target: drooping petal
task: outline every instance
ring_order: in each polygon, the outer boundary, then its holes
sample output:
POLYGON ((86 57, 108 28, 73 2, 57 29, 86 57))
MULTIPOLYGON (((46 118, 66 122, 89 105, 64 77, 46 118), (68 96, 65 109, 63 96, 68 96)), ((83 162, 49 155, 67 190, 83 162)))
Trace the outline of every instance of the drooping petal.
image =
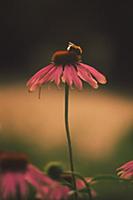
POLYGON ((16 173, 15 176, 16 182, 19 188, 21 196, 24 198, 27 197, 28 193, 28 186, 25 180, 24 175, 23 173, 16 173))
POLYGON ((43 189, 42 183, 41 185, 31 174, 27 172, 25 175, 25 180, 35 188, 37 193, 41 194, 42 197, 46 196, 45 191, 43 189))
POLYGON ((70 190, 67 186, 62 186, 62 196, 64 199, 68 199, 69 194, 70 190))
POLYGON ((43 199, 56 200, 60 200, 65 197, 68 190, 66 190, 66 188, 55 181, 51 179, 45 175, 33 166, 29 164, 27 172, 25 176, 25 180, 29 183, 34 186, 37 192, 37 196, 38 196, 43 200, 43 199))
POLYGON ((127 169, 125 170, 132 168, 133 171, 133 161, 130 161, 126 163, 122 165, 122 166, 117 169, 117 170, 122 169, 127 169))
POLYGON ((37 196, 38 196, 38 194, 41 199, 58 200, 65 199, 68 193, 69 189, 67 186, 63 186, 59 183, 53 180, 47 176, 35 167, 33 165, 29 164, 27 170, 26 180, 36 188, 37 192, 37 196))
POLYGON ((36 79, 33 83, 28 86, 29 88, 29 92, 35 91, 35 90, 39 85, 39 79, 40 78, 36 79))
POLYGON ((87 69, 82 68, 79 64, 77 67, 78 72, 78 76, 83 80, 89 83, 93 88, 97 89, 98 87, 97 81, 92 77, 90 73, 85 70, 87 69))
POLYGON ((76 69, 72 66, 71 65, 70 71, 72 78, 73 81, 75 85, 78 89, 82 89, 82 82, 78 76, 77 73, 76 69))
POLYGON ((2 175, 1 180, 1 188, 0 188, 1 190, 3 199, 7 199, 12 196, 13 197, 17 196, 16 195, 16 179, 13 177, 15 177, 15 173, 6 173, 2 175))
POLYGON ((131 172, 127 172, 129 171, 125 172, 118 173, 118 177, 119 176, 124 179, 127 179, 128 180, 133 178, 133 173, 131 172))
POLYGON ((68 199, 68 197, 70 189, 66 186, 64 186, 59 183, 55 182, 56 183, 50 186, 52 187, 49 187, 49 191, 47 195, 47 199, 52 200, 60 200, 65 199, 63 200, 68 199))
POLYGON ((37 81, 35 81, 30 85, 29 90, 30 92, 35 91, 35 90, 37 87, 41 87, 41 85, 48 82, 49 81, 53 81, 54 77, 54 72, 55 74, 56 67, 52 67, 46 75, 45 74, 43 78, 39 78, 35 80, 37 81))
POLYGON ((52 78, 55 68, 56 67, 52 64, 50 65, 49 65, 46 67, 45 67, 34 75, 28 82, 27 85, 29 89, 29 93, 30 92, 34 91, 37 87, 41 86, 43 83, 47 82, 52 78))
POLYGON ((47 73, 48 73, 50 69, 55 65, 51 64, 43 68, 33 75, 27 83, 27 87, 28 86, 32 85, 35 81, 40 79, 41 78, 47 73))
POLYGON ((57 86, 59 86, 60 82, 60 78, 62 74, 63 70, 63 67, 62 66, 58 66, 56 69, 55 73, 54 74, 54 78, 53 78, 57 86))
POLYGON ((37 197, 34 199, 41 199, 39 200, 49 199, 47 198, 49 191, 49 187, 47 186, 43 186, 42 188, 43 192, 38 192, 38 190, 35 197, 37 197), (45 194, 45 195, 44 196, 44 194, 45 194))
POLYGON ((54 74, 56 70, 56 68, 54 65, 48 72, 47 74, 42 77, 44 78, 41 78, 38 82, 40 86, 43 84, 48 82, 49 81, 53 81, 54 77, 54 74))
POLYGON ((133 179, 133 161, 130 161, 124 164, 116 170, 118 171, 117 174, 117 175, 124 179, 133 179))
POLYGON ((76 186, 78 190, 79 190, 85 187, 85 184, 82 180, 78 179, 76 181, 76 186))
POLYGON ((68 65, 66 66, 65 67, 63 73, 62 80, 65 82, 71 87, 73 82, 72 76, 70 70, 71 70, 69 65, 68 65))
POLYGON ((107 82, 106 77, 101 73, 94 68, 86 64, 80 63, 81 66, 87 70, 95 77, 98 82, 102 84, 106 84, 107 82))
POLYGON ((38 181, 41 183, 48 184, 52 184, 53 182, 53 180, 51 179, 39 170, 35 167, 33 165, 29 164, 27 168, 29 174, 33 175, 31 176, 33 177, 38 181))

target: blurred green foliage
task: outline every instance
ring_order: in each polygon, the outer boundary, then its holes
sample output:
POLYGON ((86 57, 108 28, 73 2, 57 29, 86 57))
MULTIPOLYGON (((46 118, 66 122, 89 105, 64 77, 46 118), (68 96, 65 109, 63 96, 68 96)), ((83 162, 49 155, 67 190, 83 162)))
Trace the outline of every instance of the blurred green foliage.
MULTIPOLYGON (((115 154, 108 158, 109 159, 95 161, 95 162, 91 160, 83 158, 81 155, 80 156, 74 147, 75 161, 75 165, 76 171, 80 172, 82 175, 87 176, 94 176, 102 174, 115 174, 115 171, 117 167, 128 161, 133 159, 133 130, 132 128, 128 130, 128 132, 126 138, 123 138, 119 144, 115 153, 115 154)), ((44 169, 44 167, 48 162, 53 161, 58 161, 62 162, 65 167, 66 171, 69 167, 69 164, 67 160, 68 158, 67 151, 67 147, 62 146, 62 147, 57 148, 53 151, 51 151, 43 152, 39 150, 31 143, 31 146, 27 145, 24 141, 11 137, 9 132, 9 137, 7 137, 7 132, 4 137, 4 134, 1 135, 0 144, 0 151, 11 151, 24 152, 28 154, 30 161, 42 170, 44 169)), ((130 185, 125 183, 116 183, 115 181, 109 180, 111 181, 108 180, 104 181, 99 181, 101 182, 95 184, 94 187, 98 194, 97 200, 102 200, 109 199, 107 200, 118 199, 129 199, 129 200, 133 198, 133 184, 130 185)))

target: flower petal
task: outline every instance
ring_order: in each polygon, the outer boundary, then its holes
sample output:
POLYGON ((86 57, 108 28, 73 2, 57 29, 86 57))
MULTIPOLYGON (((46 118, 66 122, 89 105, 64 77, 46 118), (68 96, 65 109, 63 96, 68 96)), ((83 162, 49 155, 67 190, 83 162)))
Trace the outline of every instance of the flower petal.
POLYGON ((40 79, 38 83, 39 83, 39 87, 40 86, 43 84, 48 82, 49 81, 53 81, 54 77, 54 74, 56 70, 56 68, 54 65, 48 72, 45 76, 44 74, 44 77, 40 79))
POLYGON ((33 186, 34 186, 35 190, 36 188, 37 193, 41 194, 43 197, 46 195, 44 189, 43 191, 43 186, 39 183, 38 182, 31 174, 27 172, 25 175, 25 180, 30 184, 33 186))
POLYGON ((49 191, 47 197, 47 199, 52 200, 59 200, 63 199, 65 199, 63 200, 68 199, 68 195, 70 190, 67 186, 64 186, 59 183, 55 182, 56 183, 50 186, 52 187, 49 187, 49 191))
POLYGON ((98 82, 102 84, 106 84, 107 82, 106 77, 94 68, 88 65, 81 63, 80 64, 81 66, 87 70, 95 77, 98 82))
POLYGON ((78 89, 82 89, 82 82, 78 76, 76 69, 72 66, 71 67, 71 73, 72 79, 75 85, 78 89))
POLYGON ((35 90, 39 85, 39 79, 40 78, 36 79, 33 83, 28 86, 29 88, 29 92, 35 91, 35 90))
POLYGON ((53 182, 53 180, 51 179, 39 170, 31 164, 28 165, 28 169, 27 169, 29 174, 30 174, 37 180, 42 183, 47 184, 52 184, 53 182))
POLYGON ((63 67, 62 66, 58 66, 56 69, 56 70, 54 74, 54 80, 57 86, 59 86, 60 82, 60 78, 61 76, 63 71, 63 67))
POLYGON ((28 187, 26 182, 24 178, 24 174, 20 173, 16 173, 15 175, 17 185, 18 184, 21 196, 24 198, 28 195, 28 187))
POLYGON ((48 73, 48 71, 55 65, 51 64, 47 66, 46 66, 33 75, 29 81, 27 82, 27 86, 31 86, 35 81, 40 79, 41 78, 47 73, 48 73))
POLYGON ((8 173, 4 174, 1 178, 1 188, 0 188, 1 190, 3 199, 6 199, 12 196, 13 197, 15 197, 16 193, 16 181, 14 177, 15 175, 15 173, 8 173))
POLYGON ((80 67, 80 65, 77 65, 78 75, 81 79, 89 83, 93 88, 97 89, 98 87, 97 81, 93 79, 93 78, 90 73, 85 70, 84 68, 80 67))
POLYGON ((117 175, 120 176, 121 178, 128 179, 133 179, 133 161, 130 161, 126 163, 121 166, 122 167, 117 168, 117 172, 118 170, 117 175))
POLYGON ((70 66, 68 65, 66 66, 65 67, 63 73, 62 81, 63 80, 64 82, 68 82, 66 83, 70 86, 72 86, 73 81, 70 70, 70 66))
POLYGON ((133 161, 130 161, 124 164, 116 170, 122 169, 126 169, 126 170, 130 168, 132 168, 133 171, 133 161))

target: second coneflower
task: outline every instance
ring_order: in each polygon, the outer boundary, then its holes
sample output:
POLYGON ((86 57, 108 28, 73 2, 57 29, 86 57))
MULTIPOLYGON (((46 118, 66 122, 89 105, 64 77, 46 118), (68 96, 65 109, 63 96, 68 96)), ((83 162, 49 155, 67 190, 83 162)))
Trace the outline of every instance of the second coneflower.
POLYGON ((0 155, 0 199, 6 200, 11 199, 28 199, 29 189, 29 185, 33 186, 36 191, 36 195, 40 195, 42 200, 43 199, 56 200, 67 199, 67 198, 69 194, 69 188, 66 186, 61 185, 59 182, 53 180, 45 174, 43 173, 37 168, 28 161, 27 157, 24 153, 8 152, 1 152, 0 155))
POLYGON ((120 178, 124 179, 133 180, 133 160, 131 161, 130 161, 124 164, 120 167, 117 169, 117 174, 120 178))
POLYGON ((52 184, 53 182, 50 178, 45 175, 38 169, 30 163, 29 162, 26 155, 24 153, 8 152, 1 152, 0 155, 0 198, 5 199, 5 200, 10 198, 11 197, 17 199, 26 199, 28 195, 28 191, 29 187, 28 184, 30 184, 35 188, 37 192, 40 192, 45 197, 45 193, 42 188, 44 185, 47 186, 52 184))
MULTIPOLYGON (((61 82, 65 83, 65 124, 67 139, 69 154, 70 164, 70 168, 72 173, 73 183, 73 188, 75 192, 75 199, 77 199, 77 194, 76 181, 74 173, 74 169, 73 156, 71 140, 69 127, 68 116, 69 94, 69 87, 72 87, 74 84, 78 89, 82 89, 83 85, 83 81, 89 83, 92 87, 93 88, 98 88, 98 83, 104 84, 107 82, 105 76, 98 71, 94 68, 86 64, 82 63, 81 57, 82 53, 82 51, 81 47, 69 42, 69 44, 67 50, 60 51, 56 51, 53 55, 51 61, 51 63, 43 68, 30 78, 31 79, 27 82, 27 86, 30 92, 34 91, 37 87, 38 88, 40 89, 43 84, 54 81, 57 86, 59 86, 61 82)), ((91 192, 90 194, 90 199, 91 197, 91 192)))

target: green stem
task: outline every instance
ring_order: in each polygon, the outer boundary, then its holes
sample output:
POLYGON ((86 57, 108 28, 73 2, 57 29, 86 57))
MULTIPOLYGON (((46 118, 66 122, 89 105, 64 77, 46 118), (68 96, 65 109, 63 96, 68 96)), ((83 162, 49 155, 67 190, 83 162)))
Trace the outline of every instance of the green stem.
POLYGON ((115 175, 106 174, 108 175, 104 174, 106 175, 100 175, 93 177, 91 181, 94 182, 92 181, 96 182, 105 181, 110 181, 108 180, 112 181, 116 181, 124 183, 131 183, 131 181, 127 179, 123 179, 115 175))
POLYGON ((92 178, 92 181, 104 181, 109 180, 120 181, 121 179, 115 175, 106 174, 104 175, 99 175, 92 178))
POLYGON ((75 194, 74 199, 77 200, 77 194, 76 181, 74 173, 74 169, 73 156, 72 148, 71 139, 69 128, 68 116, 68 112, 69 98, 69 85, 68 87, 67 83, 65 83, 65 124, 66 132, 68 147, 69 154, 70 164, 70 169, 72 173, 73 185, 74 190, 76 191, 75 194))

